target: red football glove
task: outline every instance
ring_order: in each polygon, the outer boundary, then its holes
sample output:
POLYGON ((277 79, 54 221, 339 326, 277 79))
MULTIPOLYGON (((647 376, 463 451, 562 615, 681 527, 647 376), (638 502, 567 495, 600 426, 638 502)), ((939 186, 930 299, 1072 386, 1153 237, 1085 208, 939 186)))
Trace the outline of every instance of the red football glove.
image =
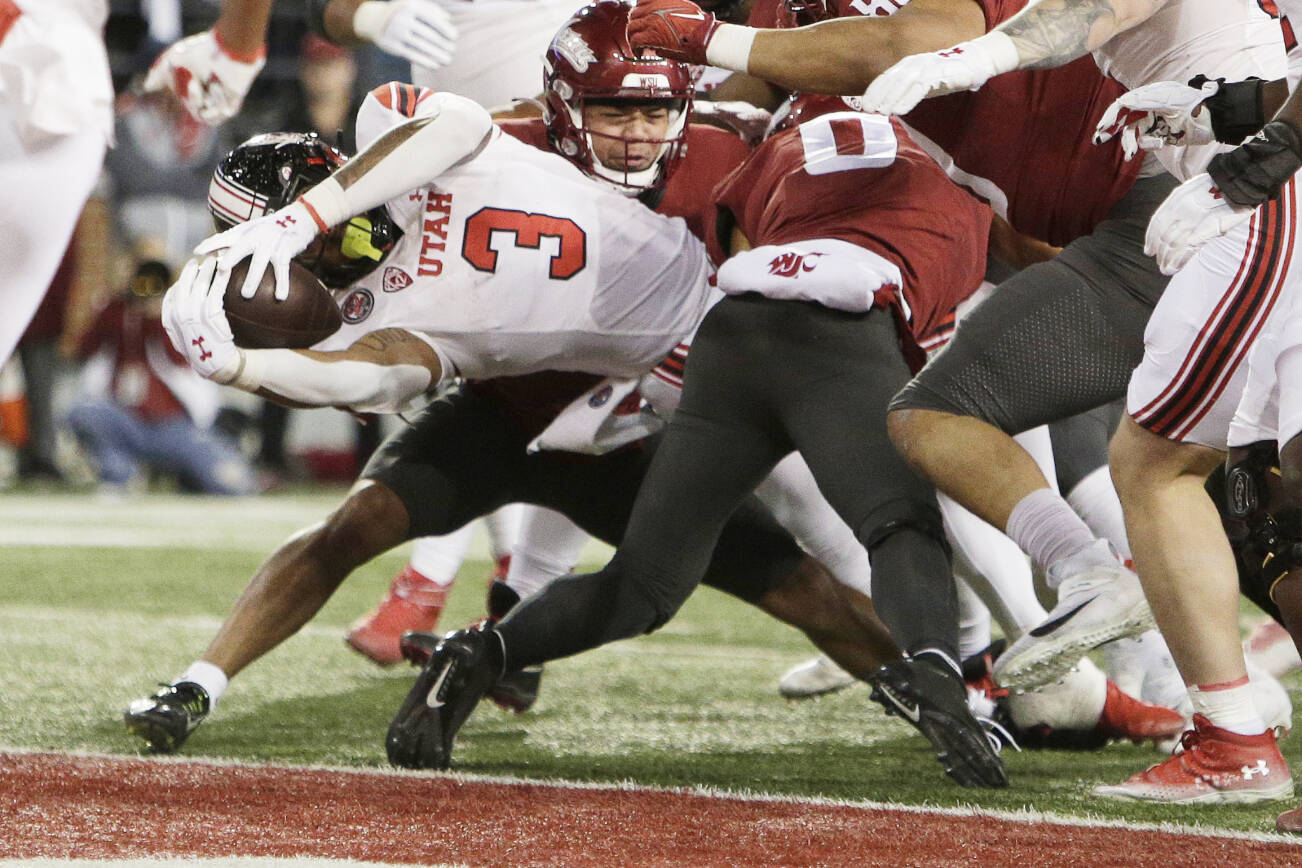
POLYGON ((706 47, 720 25, 716 17, 689 0, 638 0, 629 15, 628 34, 630 42, 635 49, 649 48, 668 59, 701 65, 707 64, 706 47))

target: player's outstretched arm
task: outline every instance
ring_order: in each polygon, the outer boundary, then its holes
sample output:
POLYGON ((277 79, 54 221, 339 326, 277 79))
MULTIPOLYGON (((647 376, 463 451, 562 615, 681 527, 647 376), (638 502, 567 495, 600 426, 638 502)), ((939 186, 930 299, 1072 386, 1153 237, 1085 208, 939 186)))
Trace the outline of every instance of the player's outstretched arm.
POLYGON ((937 51, 904 58, 875 79, 864 94, 864 109, 889 114, 904 114, 913 109, 921 99, 966 90, 977 90, 992 77, 1018 69, 1059 67, 1099 47, 1114 36, 1148 19, 1169 0, 1042 0, 1002 23, 986 35, 937 51))
POLYGON ((162 320, 173 346, 184 355, 193 369, 203 377, 296 407, 341 407, 362 412, 399 412, 415 401, 422 400, 442 379, 442 365, 433 347, 414 333, 396 328, 369 333, 345 350, 328 352, 285 349, 249 350, 236 347, 224 306, 224 282, 215 282, 216 262, 211 258, 190 261, 164 298, 162 320))
POLYGON ((224 288, 234 265, 249 256, 249 274, 240 290, 244 298, 251 298, 268 264, 276 275, 275 299, 284 300, 289 293, 288 270, 290 261, 309 246, 317 234, 427 184, 452 167, 474 157, 490 138, 493 126, 488 112, 473 101, 448 93, 435 93, 422 100, 421 116, 388 129, 338 171, 284 208, 235 226, 204 241, 194 249, 197 254, 220 252, 214 282, 224 288))
POLYGON ((278 402, 300 407, 336 407, 369 413, 393 413, 411 409, 427 400, 442 378, 442 366, 435 350, 415 333, 401 329, 385 329, 367 334, 345 350, 326 352, 307 350, 241 350, 243 365, 236 369, 229 384, 278 402))
POLYGON ((759 29, 718 22, 689 0, 639 0, 630 15, 629 36, 634 46, 654 49, 670 56, 750 74, 788 89, 811 93, 846 94, 860 93, 875 76, 905 56, 937 49, 983 34, 986 25, 980 6, 973 0, 914 0, 891 16, 842 18, 796 29, 759 29))

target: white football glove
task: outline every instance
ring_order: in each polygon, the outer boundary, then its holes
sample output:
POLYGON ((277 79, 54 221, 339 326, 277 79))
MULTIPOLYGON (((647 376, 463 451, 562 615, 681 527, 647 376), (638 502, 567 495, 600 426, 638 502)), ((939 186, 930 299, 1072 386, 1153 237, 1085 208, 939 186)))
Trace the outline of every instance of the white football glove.
POLYGON ((992 77, 1016 69, 1019 61, 1017 51, 1011 40, 1000 31, 993 31, 985 35, 941 51, 915 55, 903 58, 874 79, 863 95, 863 111, 892 115, 905 115, 925 98, 966 90, 978 90, 992 77))
POLYGON ((353 29, 358 36, 374 44, 384 51, 431 70, 438 69, 450 63, 455 53, 458 31, 449 13, 436 0, 368 0, 359 5, 353 17, 353 29))
POLYGON ((1150 219, 1145 239, 1144 253, 1155 257, 1162 272, 1170 276, 1180 270, 1205 242, 1227 232, 1251 217, 1255 209, 1236 206, 1225 200, 1207 173, 1201 173, 1180 185, 1167 198, 1150 219))
POLYGON ((214 286, 218 286, 224 291, 233 267, 247 256, 251 259, 240 293, 245 300, 254 296, 268 264, 272 267, 275 278, 274 300, 283 301, 289 297, 289 265, 292 259, 308 247, 319 233, 320 228, 310 208, 299 200, 279 210, 240 224, 207 239, 195 247, 194 252, 201 255, 218 252, 216 271, 212 278, 214 286))
POLYGON ((1215 141, 1209 112, 1199 110, 1204 100, 1216 92, 1218 84, 1214 79, 1199 89, 1174 81, 1157 82, 1131 90, 1114 101, 1101 117, 1093 137, 1094 144, 1102 144, 1120 133, 1125 160, 1131 160, 1139 150, 1156 150, 1166 146, 1202 145, 1215 141))
POLYGON ((163 298, 162 317, 163 325, 174 347, 185 356, 192 368, 203 377, 225 383, 232 379, 239 364, 239 349, 235 346, 223 302, 223 287, 216 287, 212 281, 218 263, 214 257, 201 260, 190 260, 183 269, 177 281, 169 289, 163 298))
POLYGON ((227 53, 214 31, 208 30, 180 40, 168 48, 155 60, 142 86, 147 92, 169 90, 175 94, 191 115, 208 124, 215 125, 236 115, 252 83, 265 64, 265 50, 253 61, 238 60, 227 53))

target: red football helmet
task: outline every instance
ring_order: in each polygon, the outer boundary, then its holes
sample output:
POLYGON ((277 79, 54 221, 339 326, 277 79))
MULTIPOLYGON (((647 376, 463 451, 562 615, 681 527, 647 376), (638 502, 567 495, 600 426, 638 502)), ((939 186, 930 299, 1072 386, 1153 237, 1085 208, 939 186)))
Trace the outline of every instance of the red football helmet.
POLYGON ((628 42, 626 31, 631 4, 617 0, 601 0, 578 11, 557 33, 544 57, 544 116, 553 148, 590 176, 606 182, 630 196, 664 184, 685 153, 686 129, 694 90, 690 66, 647 52, 639 56, 628 42), (668 103, 669 125, 662 139, 633 139, 602 134, 589 129, 584 117, 584 104, 589 101, 619 101, 668 103), (593 147, 593 137, 621 140, 626 148, 633 143, 659 145, 658 151, 647 168, 635 170, 605 166, 597 159, 593 147))

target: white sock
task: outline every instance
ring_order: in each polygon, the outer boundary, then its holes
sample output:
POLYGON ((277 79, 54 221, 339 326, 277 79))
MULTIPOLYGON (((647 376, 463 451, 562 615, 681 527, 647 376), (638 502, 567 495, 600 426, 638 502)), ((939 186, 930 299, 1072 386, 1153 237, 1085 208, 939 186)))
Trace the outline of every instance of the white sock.
POLYGON ((1065 497, 1067 502, 1086 524, 1096 537, 1108 540, 1124 560, 1132 557, 1126 533, 1122 508, 1110 476, 1109 468, 1105 464, 1084 477, 1065 497))
POLYGON ((966 660, 989 646, 991 642, 991 613, 973 590, 964 581, 958 581, 959 640, 958 649, 960 660, 966 660))
POLYGON ((1007 639, 1012 641, 1044 621, 1047 613, 1036 598, 1029 564, 1026 556, 1012 540, 941 493, 938 500, 953 550, 955 575, 963 579, 981 599, 999 623, 1007 639))
POLYGON ((1255 705, 1248 675, 1234 681, 1208 685, 1190 685, 1189 690, 1194 712, 1205 716, 1213 725, 1242 735, 1256 735, 1265 732, 1265 723, 1255 705))
POLYGON ((445 587, 452 583, 463 561, 473 533, 472 525, 468 524, 458 530, 446 535, 419 538, 415 541, 409 560, 411 568, 436 584, 445 587))
POLYGON ((523 504, 508 504, 482 518, 488 535, 490 547, 494 560, 498 560, 511 553, 519 537, 523 504))
POLYGON ((1027 495, 1014 506, 1009 518, 1006 533, 1036 564, 1045 569, 1054 562, 1082 551, 1094 543, 1096 538, 1085 523, 1057 493, 1048 488, 1039 488, 1027 495))
POLYGON ((550 509, 530 506, 524 508, 518 536, 505 582, 523 598, 534 593, 572 570, 589 538, 588 534, 563 515, 550 509))
POLYGON ((200 660, 191 664, 179 678, 174 683, 186 681, 199 685, 208 695, 210 703, 210 712, 224 692, 228 684, 228 679, 225 673, 218 667, 210 662, 200 660))

